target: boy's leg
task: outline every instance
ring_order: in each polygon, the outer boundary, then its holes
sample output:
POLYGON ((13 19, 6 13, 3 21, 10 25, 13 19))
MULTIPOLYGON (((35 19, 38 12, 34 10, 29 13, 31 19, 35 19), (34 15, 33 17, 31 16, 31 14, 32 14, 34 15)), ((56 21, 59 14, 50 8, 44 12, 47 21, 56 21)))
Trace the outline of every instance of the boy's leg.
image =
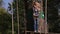
POLYGON ((36 18, 36 30, 38 33, 38 18, 36 18))
POLYGON ((38 18, 35 18, 34 21, 34 31, 37 32, 38 32, 38 21, 39 23, 38 18))
POLYGON ((36 33, 36 19, 34 17, 34 30, 36 33))

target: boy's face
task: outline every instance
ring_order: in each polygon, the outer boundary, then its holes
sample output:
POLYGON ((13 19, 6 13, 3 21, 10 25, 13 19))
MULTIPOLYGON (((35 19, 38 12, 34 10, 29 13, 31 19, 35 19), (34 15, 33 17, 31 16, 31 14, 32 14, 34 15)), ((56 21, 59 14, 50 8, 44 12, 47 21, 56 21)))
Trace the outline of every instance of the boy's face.
POLYGON ((35 2, 34 6, 37 10, 41 10, 41 6, 40 3, 36 2, 35 2))

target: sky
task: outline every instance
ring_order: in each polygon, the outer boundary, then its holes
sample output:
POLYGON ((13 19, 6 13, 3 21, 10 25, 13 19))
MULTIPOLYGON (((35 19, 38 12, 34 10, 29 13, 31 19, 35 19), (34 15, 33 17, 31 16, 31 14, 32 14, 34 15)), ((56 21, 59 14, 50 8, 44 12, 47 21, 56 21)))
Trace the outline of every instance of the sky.
POLYGON ((10 3, 14 0, 3 0, 3 6, 6 10, 7 9, 9 5, 7 4, 10 3))
MULTIPOLYGON (((9 7, 8 3, 12 3, 14 1, 12 0, 3 0, 3 6, 7 11, 8 9, 8 5, 9 7)), ((11 14, 12 14, 10 10, 9 12, 11 14)))

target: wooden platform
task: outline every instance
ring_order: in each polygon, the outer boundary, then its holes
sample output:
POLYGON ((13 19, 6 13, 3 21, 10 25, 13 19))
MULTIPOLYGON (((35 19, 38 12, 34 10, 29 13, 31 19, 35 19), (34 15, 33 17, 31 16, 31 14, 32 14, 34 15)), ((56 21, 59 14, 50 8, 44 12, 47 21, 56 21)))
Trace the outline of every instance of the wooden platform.
POLYGON ((43 33, 31 31, 26 31, 22 33, 27 34, 49 34, 47 33, 43 33))

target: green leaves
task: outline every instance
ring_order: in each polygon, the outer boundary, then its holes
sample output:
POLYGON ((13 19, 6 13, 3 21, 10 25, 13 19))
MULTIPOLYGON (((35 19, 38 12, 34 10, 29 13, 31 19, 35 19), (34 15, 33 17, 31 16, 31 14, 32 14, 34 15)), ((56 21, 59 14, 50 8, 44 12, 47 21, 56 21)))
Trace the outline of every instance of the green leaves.
POLYGON ((0 8, 0 15, 5 14, 7 13, 5 9, 4 8, 0 8))
POLYGON ((10 27, 11 29, 10 25, 11 27, 11 16, 4 8, 0 8, 0 32, 3 34, 8 33, 6 32, 10 27))

